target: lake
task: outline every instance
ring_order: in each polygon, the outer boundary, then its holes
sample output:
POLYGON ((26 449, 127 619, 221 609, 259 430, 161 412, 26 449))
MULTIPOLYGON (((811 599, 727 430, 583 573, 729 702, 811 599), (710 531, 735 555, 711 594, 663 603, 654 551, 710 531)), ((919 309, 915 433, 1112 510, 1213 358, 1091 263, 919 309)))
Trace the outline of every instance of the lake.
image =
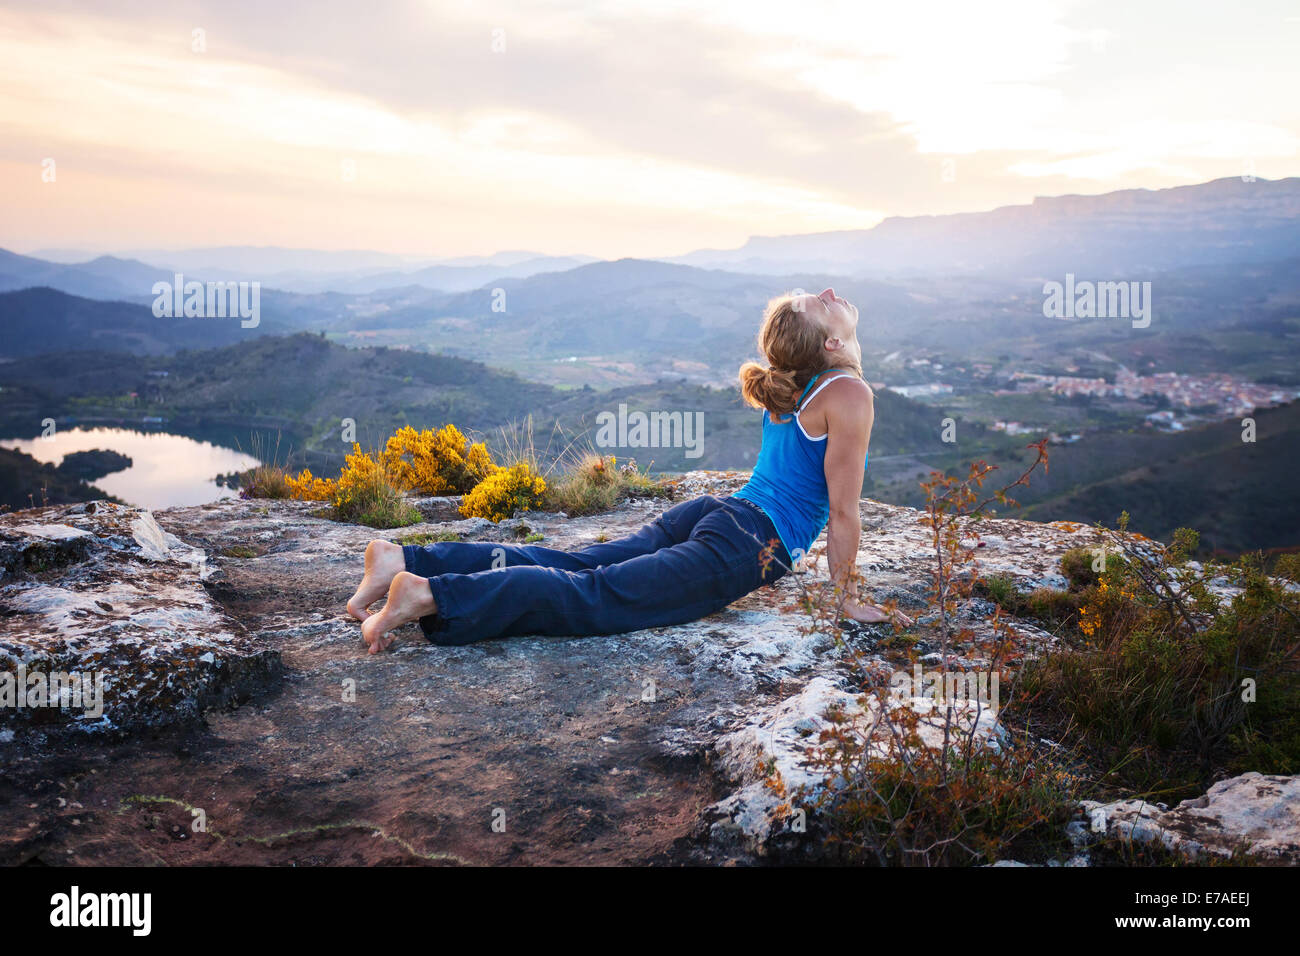
POLYGON ((237 496, 235 491, 215 484, 217 475, 249 469, 259 463, 255 457, 238 450, 163 432, 144 432, 119 428, 75 428, 58 431, 50 438, 0 440, 0 446, 20 450, 43 462, 59 465, 66 454, 104 448, 129 456, 132 460, 132 466, 90 482, 126 503, 150 509, 195 505, 237 496))

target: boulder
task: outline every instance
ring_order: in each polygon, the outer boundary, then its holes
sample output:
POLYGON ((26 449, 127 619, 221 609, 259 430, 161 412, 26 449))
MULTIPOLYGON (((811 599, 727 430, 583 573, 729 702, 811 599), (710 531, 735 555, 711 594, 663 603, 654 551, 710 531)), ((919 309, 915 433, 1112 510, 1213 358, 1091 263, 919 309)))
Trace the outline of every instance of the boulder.
POLYGON ((148 511, 102 501, 0 515, 0 606, 0 728, 25 728, 31 732, 123 732, 195 721, 206 707, 243 697, 272 685, 280 673, 279 652, 254 639, 208 596, 202 581, 210 573, 205 554, 162 529, 148 511))
POLYGON ((1172 809, 1140 800, 1123 800, 1106 803, 1086 800, 1082 805, 1091 832, 1142 842, 1157 842, 1195 858, 1204 854, 1226 858, 1241 852, 1262 862, 1300 864, 1300 776, 1265 775, 1254 771, 1214 783, 1203 796, 1183 801, 1172 809))

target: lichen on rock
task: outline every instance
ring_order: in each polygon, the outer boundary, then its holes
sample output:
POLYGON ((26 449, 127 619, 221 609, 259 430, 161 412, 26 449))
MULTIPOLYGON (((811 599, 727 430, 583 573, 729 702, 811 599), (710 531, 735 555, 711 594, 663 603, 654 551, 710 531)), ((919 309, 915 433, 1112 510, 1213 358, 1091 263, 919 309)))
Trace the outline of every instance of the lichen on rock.
POLYGON ((1300 864, 1300 776, 1281 776, 1250 772, 1214 783, 1202 797, 1185 800, 1171 809, 1135 798, 1110 802, 1084 801, 1082 805, 1091 831, 1128 841, 1156 843, 1194 858, 1205 854, 1227 859, 1240 852, 1263 862, 1300 864))
POLYGON ((267 687, 280 673, 279 652, 261 646, 208 596, 202 581, 211 574, 205 554, 160 528, 150 512, 103 501, 0 516, 0 557, 5 571, 0 583, 0 668, 7 676, 0 676, 0 724, 36 732, 77 731, 116 732, 194 722, 206 707, 267 687), (68 703, 69 694, 47 693, 55 683, 84 691, 90 698, 68 703))

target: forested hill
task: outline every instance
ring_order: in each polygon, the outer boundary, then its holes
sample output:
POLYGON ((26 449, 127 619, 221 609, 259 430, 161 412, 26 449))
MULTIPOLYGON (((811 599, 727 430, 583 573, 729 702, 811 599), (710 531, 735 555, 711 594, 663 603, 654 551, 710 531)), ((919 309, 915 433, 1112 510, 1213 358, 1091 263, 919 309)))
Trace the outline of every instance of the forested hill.
POLYGON ((1300 466, 1300 402, 1254 412, 1255 442, 1245 442, 1240 421, 1223 422, 1185 433, 1153 433, 1148 430, 1096 436, 1083 443, 1053 449, 1049 472, 1015 495, 1027 505, 1021 515, 1034 520, 1068 519, 1113 524, 1123 510, 1130 513, 1133 529, 1166 541, 1177 527, 1190 527, 1201 533, 1204 548, 1232 553, 1244 550, 1300 547, 1300 497, 1295 493, 1300 466))
MULTIPOLYGON (((159 427, 251 451, 254 432, 267 443, 283 435, 282 455, 323 470, 336 469, 351 446, 342 439, 349 418, 363 447, 378 448, 400 426, 438 427, 449 422, 486 441, 498 456, 523 441, 531 418, 533 444, 543 462, 596 442, 601 413, 668 412, 689 416, 701 426, 691 447, 606 446, 599 449, 659 471, 752 468, 762 439, 759 413, 743 404, 736 388, 721 389, 669 380, 611 390, 555 388, 458 357, 384 348, 345 349, 313 334, 258 337, 227 348, 149 357, 109 352, 66 352, 0 364, 1 426, 9 435, 33 437, 46 416, 86 424, 136 425, 145 417, 163 419, 159 427)), ((1144 428, 1090 435, 1077 444, 1052 446, 1050 470, 1016 492, 1026 518, 1112 523, 1127 510, 1137 531, 1165 540, 1180 525, 1200 530, 1208 547, 1229 551, 1300 546, 1300 507, 1294 493, 1294 476, 1300 469, 1300 404, 1257 411, 1257 442, 1244 444, 1236 421, 1170 435, 1144 428)), ((1005 437, 971 422, 957 421, 955 444, 942 442, 944 411, 878 389, 866 494, 891 503, 918 505, 923 499, 918 483, 932 469, 961 469, 967 461, 983 458, 1011 472, 1030 437, 1005 437)))
MULTIPOLYGON (((262 337, 227 348, 153 357, 104 352, 58 353, 0 365, 0 382, 7 399, 3 422, 32 432, 46 415, 75 415, 81 420, 154 416, 189 427, 221 425, 246 448, 250 429, 281 429, 294 436, 296 445, 339 457, 347 447, 340 439, 344 420, 351 418, 362 446, 379 446, 400 426, 435 427, 450 422, 499 446, 502 430, 533 421, 533 442, 541 455, 558 454, 571 443, 595 442, 600 413, 663 412, 702 416, 703 439, 697 457, 684 447, 609 447, 602 450, 671 472, 701 467, 745 468, 753 465, 762 435, 759 413, 741 403, 738 388, 719 389, 669 380, 605 391, 590 388, 562 389, 535 383, 471 360, 407 350, 339 347, 314 334, 285 337, 262 337)), ((942 412, 886 391, 878 392, 872 455, 954 451, 940 440, 942 412)))

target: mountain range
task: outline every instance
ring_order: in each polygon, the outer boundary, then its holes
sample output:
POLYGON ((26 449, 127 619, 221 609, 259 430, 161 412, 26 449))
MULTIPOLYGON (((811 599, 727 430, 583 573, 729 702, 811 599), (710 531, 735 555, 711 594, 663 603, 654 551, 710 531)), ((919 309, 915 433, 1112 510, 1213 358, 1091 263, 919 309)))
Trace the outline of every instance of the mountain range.
POLYGON ((0 292, 40 286, 92 298, 138 301, 151 299, 151 289, 155 281, 171 281, 177 272, 202 281, 257 281, 265 288, 303 294, 330 292, 357 294, 414 286, 431 290, 455 292, 477 288, 501 277, 521 278, 543 272, 567 270, 599 259, 589 256, 549 256, 526 251, 507 251, 488 257, 459 257, 440 261, 419 260, 368 251, 297 250, 243 246, 174 251, 153 250, 81 260, 74 250, 50 250, 51 259, 0 250, 0 292))
MULTIPOLYGON (((1031 203, 978 212, 934 216, 890 217, 869 229, 752 238, 734 250, 703 249, 657 262, 754 275, 781 276, 804 273, 856 277, 926 276, 1059 277, 1067 272, 1109 279, 1201 265, 1272 261, 1294 257, 1300 249, 1300 177, 1275 180, 1230 178, 1160 190, 1132 189, 1091 196, 1038 197, 1031 203)), ((540 274, 564 272, 602 260, 589 256, 556 256, 525 250, 504 251, 493 256, 434 260, 369 251, 332 251, 233 246, 188 250, 143 250, 124 257, 102 256, 83 262, 54 261, 0 250, 0 292, 43 285, 84 297, 144 301, 153 282, 179 271, 209 281, 259 281, 264 288, 303 294, 334 292, 357 295, 411 287, 454 294, 540 274)), ((62 260, 73 252, 57 249, 51 253, 62 260)))
POLYGON ((760 273, 811 270, 851 275, 977 274, 1055 276, 1068 272, 1108 278, 1202 264, 1276 260, 1295 256, 1300 248, 1300 177, 1277 180, 1231 178, 1161 190, 1133 189, 1092 196, 1072 195, 1036 198, 1031 204, 1001 207, 990 211, 933 216, 889 217, 871 229, 753 238, 735 250, 702 250, 668 260, 683 264, 760 273))

